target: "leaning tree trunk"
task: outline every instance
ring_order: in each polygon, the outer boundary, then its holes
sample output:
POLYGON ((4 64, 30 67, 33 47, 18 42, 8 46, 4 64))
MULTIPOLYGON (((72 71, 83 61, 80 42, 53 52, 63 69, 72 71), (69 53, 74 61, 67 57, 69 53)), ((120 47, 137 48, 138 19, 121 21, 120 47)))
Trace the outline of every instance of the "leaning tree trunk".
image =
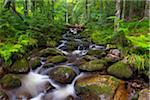
POLYGON ((54 11, 55 13, 54 4, 54 0, 52 0, 52 18, 54 21, 54 11))
POLYGON ((120 14, 120 0, 116 0, 116 11, 115 16, 116 16, 114 20, 114 31, 117 32, 119 28, 119 24, 120 14))
POLYGON ((88 0, 86 0, 85 5, 86 3, 86 15, 85 13, 87 20, 89 16, 88 15, 88 0))

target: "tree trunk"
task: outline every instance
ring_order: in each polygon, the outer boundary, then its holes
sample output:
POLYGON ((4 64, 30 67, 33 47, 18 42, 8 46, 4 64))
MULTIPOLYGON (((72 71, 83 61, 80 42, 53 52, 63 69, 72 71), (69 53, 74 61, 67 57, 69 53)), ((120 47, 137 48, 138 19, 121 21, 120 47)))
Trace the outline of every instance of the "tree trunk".
POLYGON ((146 0, 145 5, 144 15, 144 19, 148 19, 150 15, 150 11, 149 7, 150 1, 148 0, 146 0))
POLYGON ((31 8, 32 14, 34 12, 36 7, 36 3, 35 0, 31 0, 32 4, 31 8))
POLYGON ((24 5, 24 16, 26 17, 28 14, 28 0, 25 0, 24 5))
POLYGON ((54 21, 54 11, 55 13, 54 8, 54 0, 52 0, 52 18, 54 21))
POLYGON ((133 2, 135 1, 130 1, 130 5, 129 12, 129 17, 128 15, 130 21, 132 19, 133 7, 133 2))
POLYGON ((85 0, 85 12, 86 14, 85 13, 87 20, 88 18, 88 0, 85 0))
POLYGON ((102 0, 100 0, 100 18, 102 15, 102 0))
POLYGON ((122 19, 126 18, 125 17, 125 10, 126 0, 123 0, 123 4, 122 11, 122 19))
POLYGON ((119 24, 120 14, 120 0, 116 0, 116 11, 115 16, 116 16, 114 20, 114 31, 117 32, 119 28, 119 24))
POLYGON ((65 22, 68 23, 68 4, 67 0, 65 0, 66 6, 65 18, 65 22))

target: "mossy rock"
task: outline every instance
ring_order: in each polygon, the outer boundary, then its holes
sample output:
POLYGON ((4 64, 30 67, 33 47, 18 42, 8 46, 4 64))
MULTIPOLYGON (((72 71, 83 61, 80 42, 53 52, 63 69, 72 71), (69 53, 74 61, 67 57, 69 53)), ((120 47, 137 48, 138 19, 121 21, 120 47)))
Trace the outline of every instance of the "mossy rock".
POLYGON ((123 62, 123 60, 121 61, 119 61, 110 66, 107 70, 108 73, 115 76, 119 78, 125 78, 126 79, 131 78, 131 77, 133 73, 133 72, 129 66, 129 65, 123 62))
POLYGON ((92 50, 90 49, 87 54, 88 55, 94 56, 97 57, 103 57, 101 56, 105 55, 107 54, 102 50, 92 50))
POLYGON ((30 70, 29 66, 29 62, 24 58, 23 58, 19 60, 17 60, 12 66, 5 68, 11 73, 25 73, 29 72, 29 68, 30 70))
POLYGON ((45 48, 47 49, 42 49, 39 53, 40 56, 45 57, 58 55, 62 55, 62 53, 56 49, 54 48, 45 48))
POLYGON ((97 58, 93 56, 87 55, 86 55, 82 58, 85 59, 87 61, 96 60, 97 58))
POLYGON ((64 56, 59 55, 57 56, 48 57, 48 58, 46 62, 47 63, 54 63, 55 64, 67 61, 67 58, 64 56))
POLYGON ((1 91, 0 92, 0 100, 9 100, 9 98, 7 94, 5 92, 1 91))
POLYGON ((99 59, 101 60, 97 59, 99 60, 94 60, 87 62, 84 64, 79 66, 79 69, 87 71, 93 71, 102 70, 106 68, 107 61, 104 59, 99 59))
POLYGON ((54 67, 54 64, 50 63, 46 63, 48 64, 44 64, 43 68, 49 68, 54 67))
POLYGON ((48 41, 47 42, 46 46, 50 47, 54 47, 52 48, 56 47, 57 43, 58 42, 50 40, 48 41))
POLYGON ((8 89, 6 90, 10 89, 14 89, 17 88, 21 86, 21 82, 18 76, 17 76, 13 74, 9 74, 5 75, 0 81, 0 84, 3 89, 8 89))
POLYGON ((83 97, 87 97, 89 96, 84 96, 90 94, 92 95, 90 96, 94 96, 89 98, 95 98, 95 100, 102 100, 100 99, 101 97, 99 96, 105 96, 103 97, 107 100, 111 100, 113 97, 113 95, 119 84, 119 81, 121 81, 112 76, 106 75, 92 75, 88 76, 81 78, 76 81, 75 88, 77 92, 77 94, 83 99, 81 100, 85 100, 87 99, 83 97))
POLYGON ((72 41, 73 42, 69 42, 67 47, 69 51, 70 50, 71 51, 77 49, 78 45, 77 43, 72 41))
POLYGON ((76 74, 73 70, 73 69, 68 66, 64 65, 62 65, 58 66, 57 68, 55 68, 49 72, 49 76, 53 79, 59 82, 64 84, 69 83, 73 80, 76 75, 76 74))
POLYGON ((29 62, 30 67, 33 69, 35 69, 41 65, 40 58, 41 57, 33 57, 35 58, 31 58, 29 62))

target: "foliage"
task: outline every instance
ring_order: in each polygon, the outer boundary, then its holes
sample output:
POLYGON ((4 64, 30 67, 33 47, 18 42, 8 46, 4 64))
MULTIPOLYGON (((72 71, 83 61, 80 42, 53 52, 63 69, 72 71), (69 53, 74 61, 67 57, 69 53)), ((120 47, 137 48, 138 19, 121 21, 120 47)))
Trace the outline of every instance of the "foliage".
POLYGON ((150 69, 146 67, 148 66, 146 65, 147 61, 148 58, 144 56, 146 55, 140 55, 132 54, 127 56, 128 60, 128 63, 133 66, 136 70, 141 71, 141 70, 150 69))

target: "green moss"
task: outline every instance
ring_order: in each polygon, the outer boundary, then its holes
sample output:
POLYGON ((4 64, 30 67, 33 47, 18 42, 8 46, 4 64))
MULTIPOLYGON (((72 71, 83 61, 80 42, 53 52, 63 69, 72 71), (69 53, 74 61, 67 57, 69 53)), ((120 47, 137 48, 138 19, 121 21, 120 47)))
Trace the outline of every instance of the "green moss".
POLYGON ((58 56, 51 57, 45 62, 48 63, 59 63, 64 62, 68 59, 64 56, 62 56, 58 55, 58 56))
POLYGON ((18 60, 9 68, 7 69, 11 72, 20 73, 24 72, 28 72, 29 70, 29 65, 28 61, 24 58, 20 60, 18 60))
POLYGON ((30 67, 33 69, 35 69, 41 65, 40 58, 38 57, 34 57, 36 58, 31 59, 29 63, 30 63, 30 67))
POLYGON ((51 55, 52 56, 59 55, 63 54, 56 49, 54 48, 47 48, 42 50, 39 52, 40 57, 41 56, 46 57, 51 55))
POLYGON ((13 89, 21 86, 21 81, 18 79, 20 78, 15 75, 11 74, 8 74, 6 75, 0 80, 0 85, 1 83, 2 88, 7 89, 13 89))
POLYGON ((122 78, 130 78, 132 75, 133 74, 131 69, 128 64, 126 64, 121 61, 118 62, 110 66, 107 70, 108 73, 117 77, 122 78))
POLYGON ((87 54, 89 55, 93 55, 94 56, 99 55, 99 56, 105 51, 99 50, 89 50, 87 54))
POLYGON ((80 68, 80 69, 88 71, 93 71, 105 69, 106 68, 105 64, 106 66, 106 61, 103 59, 99 59, 101 60, 93 60, 86 63, 78 67, 80 68))

